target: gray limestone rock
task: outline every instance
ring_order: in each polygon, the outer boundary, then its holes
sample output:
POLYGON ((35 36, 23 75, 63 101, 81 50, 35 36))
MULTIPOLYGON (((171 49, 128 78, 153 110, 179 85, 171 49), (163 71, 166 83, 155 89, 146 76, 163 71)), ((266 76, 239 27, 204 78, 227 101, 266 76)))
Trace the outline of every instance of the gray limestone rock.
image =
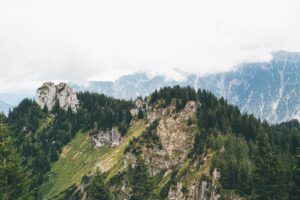
POLYGON ((37 89, 36 96, 36 100, 38 104, 42 109, 46 106, 48 110, 52 110, 56 103, 57 101, 61 109, 67 110, 69 109, 70 107, 73 112, 76 112, 79 104, 76 93, 65 83, 61 83, 57 85, 56 85, 52 82, 45 82, 41 87, 37 89))

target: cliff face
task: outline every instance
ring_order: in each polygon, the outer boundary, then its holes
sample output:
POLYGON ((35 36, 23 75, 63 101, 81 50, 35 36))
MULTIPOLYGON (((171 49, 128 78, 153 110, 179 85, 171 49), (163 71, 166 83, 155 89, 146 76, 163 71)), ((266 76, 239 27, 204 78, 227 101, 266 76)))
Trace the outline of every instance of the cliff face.
POLYGON ((107 130, 105 131, 101 130, 96 134, 91 136, 93 143, 94 147, 101 147, 105 145, 108 145, 112 147, 115 146, 119 145, 121 141, 121 135, 117 128, 112 128, 111 130, 107 130))
MULTIPOLYGON (((134 148, 139 146, 142 152, 141 155, 149 167, 149 173, 151 177, 156 177, 163 174, 163 178, 160 183, 162 185, 158 187, 158 191, 170 183, 170 187, 166 195, 163 199, 172 200, 216 200, 220 199, 220 188, 219 179, 221 175, 219 171, 215 168, 212 177, 209 173, 209 170, 211 163, 212 154, 203 155, 200 159, 193 160, 189 159, 188 155, 192 150, 196 134, 198 130, 196 123, 196 111, 199 104, 193 101, 189 101, 181 111, 177 112, 175 106, 171 105, 165 108, 162 108, 147 106, 149 108, 146 114, 147 123, 149 128, 153 123, 157 123, 155 129, 151 131, 157 135, 159 141, 153 142, 146 142, 141 139, 139 144, 133 144, 134 148)), ((126 168, 130 166, 134 168, 137 160, 136 155, 130 151, 126 153, 124 161, 124 167, 126 168)), ((123 195, 116 199, 124 199, 124 192, 120 190, 127 187, 125 180, 120 186, 113 189, 118 193, 123 195)))
POLYGON ((170 188, 167 199, 170 200, 190 200, 188 199, 195 200, 217 200, 221 198, 220 191, 219 180, 221 175, 219 171, 215 168, 212 177, 200 176, 196 175, 194 178, 188 186, 184 185, 186 184, 184 179, 187 177, 182 177, 182 180, 177 182, 177 183, 170 188))
POLYGON ((38 89, 36 93, 36 99, 37 103, 41 106, 41 108, 47 107, 48 110, 52 110, 56 103, 57 101, 61 109, 67 110, 69 109, 70 107, 73 112, 76 112, 79 104, 76 93, 65 83, 61 83, 57 85, 56 85, 52 82, 46 82, 39 88, 38 89))

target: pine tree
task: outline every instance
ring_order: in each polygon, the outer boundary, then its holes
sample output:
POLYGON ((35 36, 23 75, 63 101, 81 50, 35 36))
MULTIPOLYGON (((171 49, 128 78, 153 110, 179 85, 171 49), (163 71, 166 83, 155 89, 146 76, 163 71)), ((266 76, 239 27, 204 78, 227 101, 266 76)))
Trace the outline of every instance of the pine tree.
POLYGON ((134 168, 133 167, 129 167, 128 176, 130 186, 132 190, 130 196, 131 194, 131 196, 130 200, 141 200, 141 199, 145 200, 149 199, 152 195, 153 191, 153 185, 151 181, 150 176, 148 172, 148 168, 143 159, 139 156, 138 155, 136 164, 134 168))
POLYGON ((148 103, 153 104, 157 101, 159 95, 158 94, 157 90, 155 90, 152 94, 150 100, 151 101, 148 103))
POLYGON ((181 108, 181 103, 179 99, 176 99, 175 108, 176 106, 176 112, 179 112, 181 108))
POLYGON ((254 190, 252 199, 265 200, 284 199, 282 198, 286 193, 282 191, 281 178, 280 176, 281 172, 279 168, 280 165, 273 152, 270 144, 268 136, 261 127, 256 138, 256 142, 257 148, 255 152, 254 157, 255 168, 253 172, 253 186, 254 190))
POLYGON ((298 148, 298 155, 296 157, 296 165, 294 169, 293 170, 293 184, 290 194, 290 199, 292 200, 296 200, 300 199, 300 148, 298 148))
POLYGON ((112 200, 113 198, 112 194, 109 188, 105 183, 104 176, 100 171, 97 171, 95 176, 92 179, 91 184, 88 189, 88 199, 91 200, 112 200))
POLYGON ((187 123, 188 126, 191 126, 193 123, 192 119, 190 118, 192 117, 189 117, 187 123))
POLYGON ((137 114, 138 118, 139 119, 140 119, 144 118, 144 114, 141 108, 138 110, 138 116, 137 114))
POLYGON ((242 159, 239 163, 238 170, 237 185, 238 191, 242 194, 249 194, 251 190, 251 183, 252 169, 252 165, 250 161, 246 158, 242 158, 242 159))
POLYGON ((7 126, 1 123, 0 124, 0 199, 6 200, 13 199, 30 199, 29 192, 29 180, 27 174, 22 166, 21 159, 17 153, 13 145, 13 139, 9 136, 7 126))

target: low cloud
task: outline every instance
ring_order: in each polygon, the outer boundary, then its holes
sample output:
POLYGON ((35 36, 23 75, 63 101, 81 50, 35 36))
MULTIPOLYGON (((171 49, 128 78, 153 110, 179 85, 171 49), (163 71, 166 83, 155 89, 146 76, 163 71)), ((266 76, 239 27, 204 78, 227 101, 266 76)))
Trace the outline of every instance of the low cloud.
POLYGON ((178 1, 174 0, 160 1, 124 1, 120 0, 104 1, 52 0, 46 1, 30 0, 26 1, 16 0, 0 1, 0 92, 30 90, 34 88, 42 82, 47 80, 62 81, 84 82, 90 80, 113 80, 124 74, 140 71, 146 71, 150 73, 162 73, 172 78, 181 79, 176 70, 191 73, 203 74, 226 71, 243 62, 266 61, 271 59, 271 51, 280 50, 300 51, 300 24, 299 1, 268 0, 264 1, 255 0, 243 1, 238 0, 218 1, 178 1))

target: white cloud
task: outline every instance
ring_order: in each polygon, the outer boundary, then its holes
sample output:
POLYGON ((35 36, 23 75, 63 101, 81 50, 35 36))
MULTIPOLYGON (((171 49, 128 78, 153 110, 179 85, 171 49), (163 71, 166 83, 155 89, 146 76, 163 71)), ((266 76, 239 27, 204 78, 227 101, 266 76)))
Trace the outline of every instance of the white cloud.
POLYGON ((109 1, 75 0, 0 0, 0 91, 32 89, 43 81, 50 80, 66 80, 83 82, 87 80, 112 80, 123 74, 142 70, 167 74, 172 70, 171 76, 178 76, 173 69, 178 69, 182 71, 202 74, 228 70, 239 63, 247 61, 258 61, 270 59, 270 51, 281 49, 295 51, 300 50, 300 12, 300 2, 296 0, 234 0, 186 1, 170 0, 150 1, 138 0, 134 1, 114 0, 109 1))

